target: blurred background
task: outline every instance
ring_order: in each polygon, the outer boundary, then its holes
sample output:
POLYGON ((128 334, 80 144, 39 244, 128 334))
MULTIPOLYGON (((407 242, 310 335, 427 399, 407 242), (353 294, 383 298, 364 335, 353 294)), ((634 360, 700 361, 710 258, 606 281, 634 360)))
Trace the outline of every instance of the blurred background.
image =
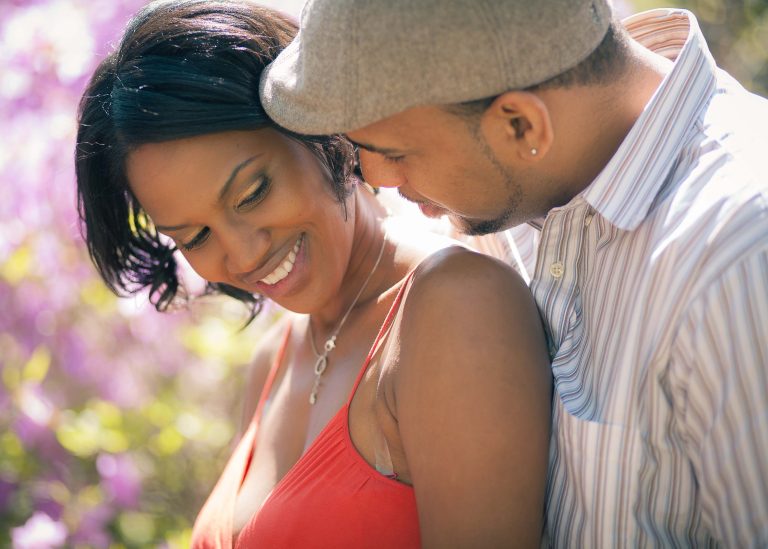
MULTIPOLYGON (((210 298, 185 310, 161 315, 146 303, 146 296, 119 300, 105 289, 90 263, 79 235, 74 195, 73 156, 76 104, 91 70, 118 39, 129 16, 146 2, 142 0, 0 0, 0 547, 30 548, 65 547, 188 547, 192 520, 221 471, 239 427, 244 369, 265 328, 281 312, 272 306, 243 331, 244 312, 239 304, 210 298)), ((667 3, 639 0, 617 5, 623 15, 660 6, 684 7, 696 13, 718 63, 754 92, 768 96, 768 0, 696 0, 667 3)), ((301 0, 261 2, 298 16, 301 0)))

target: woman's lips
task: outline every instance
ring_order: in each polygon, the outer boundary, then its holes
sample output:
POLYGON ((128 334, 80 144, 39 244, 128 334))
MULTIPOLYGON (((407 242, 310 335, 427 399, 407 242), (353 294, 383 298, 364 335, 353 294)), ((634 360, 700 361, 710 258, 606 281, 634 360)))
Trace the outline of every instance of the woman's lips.
POLYGON ((295 245, 286 257, 281 263, 273 272, 259 280, 254 282, 258 291, 270 298, 274 298, 290 291, 303 267, 305 255, 305 235, 302 234, 295 245), (290 269, 285 269, 285 263, 287 259, 292 265, 290 269), (287 270, 288 272, 283 274, 282 270, 287 270))
POLYGON ((300 236, 289 253, 284 258, 278 267, 259 281, 271 286, 274 285, 288 276, 292 270, 303 238, 300 236))
POLYGON ((260 286, 261 288, 275 286, 287 278, 293 270, 297 261, 298 252, 302 246, 304 238, 304 233, 302 233, 295 242, 293 247, 285 254, 277 265, 267 274, 263 276, 263 268, 256 269, 246 274, 240 276, 240 282, 247 287, 260 286))

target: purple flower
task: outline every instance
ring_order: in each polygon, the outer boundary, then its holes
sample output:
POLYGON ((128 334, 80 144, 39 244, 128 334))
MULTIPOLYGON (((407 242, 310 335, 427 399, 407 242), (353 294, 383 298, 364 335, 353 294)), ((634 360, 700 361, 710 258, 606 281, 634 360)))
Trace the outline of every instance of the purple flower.
POLYGON ((10 426, 17 436, 26 450, 31 452, 43 459, 52 464, 60 461, 64 458, 66 454, 56 438, 55 434, 48 425, 40 423, 25 413, 21 412, 15 417, 10 426))
POLYGON ((53 520, 46 514, 42 512, 37 512, 22 526, 13 528, 11 533, 12 541, 12 545, 14 549, 50 549, 60 547, 64 544, 67 536, 67 531, 65 526, 61 523, 53 520))
POLYGON ((77 529, 71 537, 70 542, 74 545, 96 548, 108 548, 110 545, 111 537, 107 530, 107 525, 114 515, 114 511, 107 505, 101 504, 88 509, 82 513, 77 529))
POLYGON ((0 509, 5 509, 14 495, 17 489, 17 483, 1 478, 0 479, 0 509))
POLYGON ((112 454, 102 453, 97 457, 96 465, 102 479, 102 486, 113 502, 124 508, 137 508, 141 491, 141 475, 132 458, 129 454, 112 454))
POLYGON ((52 436, 49 428, 45 425, 39 423, 25 414, 19 414, 13 425, 13 429, 25 448, 30 449, 37 449, 42 444, 46 444, 48 438, 52 436))

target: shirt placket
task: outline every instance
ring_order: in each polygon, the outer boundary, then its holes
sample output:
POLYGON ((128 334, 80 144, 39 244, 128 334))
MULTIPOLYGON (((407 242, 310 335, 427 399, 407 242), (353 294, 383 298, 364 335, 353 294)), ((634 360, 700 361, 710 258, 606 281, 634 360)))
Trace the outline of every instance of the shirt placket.
POLYGON ((592 221, 593 214, 591 209, 585 201, 578 199, 578 203, 550 212, 542 228, 536 263, 535 275, 531 283, 531 289, 544 320, 547 334, 550 356, 554 359, 561 349, 562 344, 577 317, 576 310, 579 303, 579 267, 584 239, 592 221))

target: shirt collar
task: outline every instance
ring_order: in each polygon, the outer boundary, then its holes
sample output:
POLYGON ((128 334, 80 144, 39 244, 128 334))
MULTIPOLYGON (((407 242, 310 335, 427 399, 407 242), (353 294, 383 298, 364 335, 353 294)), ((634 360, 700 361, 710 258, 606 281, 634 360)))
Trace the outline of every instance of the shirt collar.
POLYGON ((633 230, 643 221, 666 178, 674 166, 684 144, 684 138, 715 90, 716 66, 694 15, 686 10, 672 9, 657 9, 631 16, 622 22, 634 40, 648 49, 673 60, 674 64, 614 155, 597 177, 581 195, 596 211, 621 230, 633 230))

